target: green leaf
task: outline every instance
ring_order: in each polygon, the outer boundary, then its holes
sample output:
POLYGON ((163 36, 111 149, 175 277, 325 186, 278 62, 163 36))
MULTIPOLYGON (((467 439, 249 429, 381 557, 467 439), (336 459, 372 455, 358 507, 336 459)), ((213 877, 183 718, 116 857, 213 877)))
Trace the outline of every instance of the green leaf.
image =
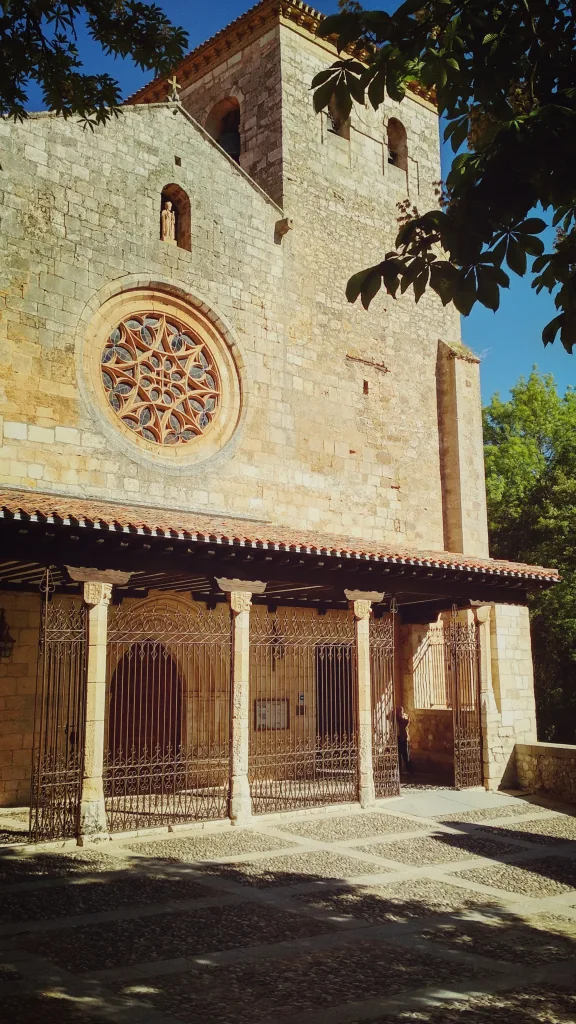
POLYGON ((477 268, 477 296, 479 301, 485 306, 495 311, 499 308, 500 298, 499 286, 493 278, 487 271, 487 267, 480 265, 477 268))
POLYGON ((364 285, 361 295, 361 301, 364 309, 368 309, 371 302, 381 288, 381 270, 379 265, 377 268, 373 268, 364 285))
POLYGON ((527 253, 533 256, 539 256, 543 254, 545 248, 543 240, 537 236, 523 235, 521 237, 522 245, 527 253))
POLYGON ((414 290, 415 302, 418 303, 425 290, 429 280, 429 269, 426 267, 417 277, 414 283, 414 290))
POLYGON ((524 275, 526 271, 526 253, 521 243, 512 236, 510 236, 508 242, 507 253, 506 258, 507 264, 514 272, 520 276, 524 275))
POLYGON ((313 99, 313 103, 315 112, 318 113, 327 107, 331 99, 335 92, 337 83, 337 76, 335 76, 323 84, 315 93, 313 99))
POLYGON ((472 271, 461 271, 454 283, 453 298, 454 305, 461 314, 467 316, 470 312, 477 298, 475 278, 472 271))
POLYGON ((564 314, 560 314, 553 318, 544 328, 542 332, 542 339, 545 346, 554 342, 556 336, 562 325, 564 318, 564 314))
POLYGON ((378 109, 382 104, 384 100, 386 82, 384 72, 379 72, 370 82, 367 92, 368 98, 374 110, 378 109))
POLYGON ((546 229, 546 222, 539 218, 528 218, 514 229, 515 231, 524 234, 537 234, 546 229))
POLYGON ((360 294, 365 281, 368 277, 377 267, 371 267, 355 273, 348 281, 346 288, 346 297, 349 303, 354 303, 360 294))

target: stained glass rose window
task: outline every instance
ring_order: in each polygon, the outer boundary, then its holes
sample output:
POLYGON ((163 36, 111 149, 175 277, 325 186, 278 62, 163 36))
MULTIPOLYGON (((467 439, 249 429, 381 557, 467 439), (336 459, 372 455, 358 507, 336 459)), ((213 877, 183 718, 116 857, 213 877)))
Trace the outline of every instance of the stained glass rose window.
POLYGON ((221 394, 220 381, 216 364, 208 347, 190 328, 176 317, 162 313, 146 312, 132 315, 122 321, 111 331, 101 356, 101 377, 110 406, 125 425, 145 439, 160 445, 180 446, 192 441, 208 429, 218 412, 221 394))

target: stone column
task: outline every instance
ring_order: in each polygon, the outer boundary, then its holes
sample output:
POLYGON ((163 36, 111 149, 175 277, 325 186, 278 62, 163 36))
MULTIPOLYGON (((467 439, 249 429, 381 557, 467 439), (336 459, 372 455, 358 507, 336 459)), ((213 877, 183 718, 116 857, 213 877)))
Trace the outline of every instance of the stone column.
POLYGON ((239 825, 248 823, 252 815, 251 797, 248 775, 250 724, 249 673, 250 665, 250 610, 253 593, 264 593, 266 583, 235 580, 217 579, 220 589, 227 593, 232 615, 231 715, 230 737, 230 782, 229 815, 233 824, 239 825))
POLYGON ((482 740, 483 779, 486 789, 494 789, 498 786, 493 784, 492 762, 493 758, 494 741, 498 732, 500 723, 500 716, 496 703, 492 683, 490 620, 491 605, 481 605, 474 609, 475 620, 479 634, 480 658, 479 670, 480 708, 482 740))
POLYGON ((358 796, 360 804, 364 809, 373 806, 375 799, 372 750, 372 711, 369 625, 372 603, 383 599, 383 594, 378 593, 346 590, 345 594, 355 618, 357 702, 358 710, 358 796))
POLYGON ((79 846, 108 838, 103 786, 103 764, 106 694, 107 615, 112 589, 111 584, 100 582, 84 582, 84 601, 88 608, 86 709, 84 759, 79 817, 78 838, 79 846))

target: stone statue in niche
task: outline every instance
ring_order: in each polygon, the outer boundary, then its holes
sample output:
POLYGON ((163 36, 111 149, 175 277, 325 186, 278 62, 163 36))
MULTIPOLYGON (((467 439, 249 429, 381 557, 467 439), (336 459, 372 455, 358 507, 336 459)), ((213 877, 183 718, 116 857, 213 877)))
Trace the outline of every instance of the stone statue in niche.
POLYGON ((176 218, 172 202, 166 199, 161 212, 161 240, 170 244, 176 244, 176 218))

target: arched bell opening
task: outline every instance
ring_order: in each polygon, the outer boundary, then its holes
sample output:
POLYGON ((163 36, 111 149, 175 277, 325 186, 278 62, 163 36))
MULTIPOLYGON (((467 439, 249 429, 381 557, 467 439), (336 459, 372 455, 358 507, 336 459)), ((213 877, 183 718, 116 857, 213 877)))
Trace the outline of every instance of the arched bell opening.
POLYGON ((208 133, 235 162, 240 163, 241 143, 241 114, 239 100, 235 97, 230 96, 220 100, 209 113, 205 123, 205 128, 208 133))

